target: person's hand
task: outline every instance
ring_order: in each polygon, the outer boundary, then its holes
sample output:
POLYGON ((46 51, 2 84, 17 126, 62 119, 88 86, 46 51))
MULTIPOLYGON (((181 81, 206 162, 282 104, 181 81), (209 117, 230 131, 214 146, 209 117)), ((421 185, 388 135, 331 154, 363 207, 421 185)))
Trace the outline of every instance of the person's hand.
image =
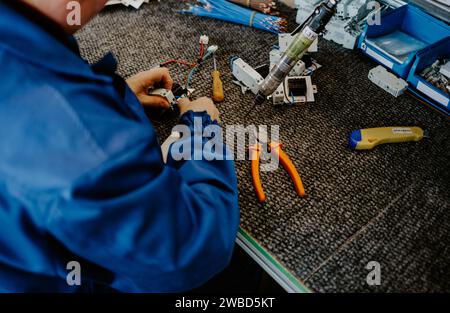
POLYGON ((162 97, 158 96, 154 96, 148 95, 148 89, 155 88, 163 88, 171 90, 173 85, 173 81, 171 77, 167 68, 156 68, 151 70, 142 72, 134 76, 130 77, 127 81, 127 83, 130 88, 135 94, 143 106, 153 108, 167 109, 171 106, 166 99, 162 97))
POLYGON ((211 99, 206 97, 201 98, 194 100, 196 101, 191 101, 187 98, 183 98, 178 101, 178 104, 180 112, 180 116, 181 116, 188 111, 191 110, 195 112, 202 112, 206 111, 209 116, 210 116, 212 121, 217 120, 215 121, 220 122, 219 118, 220 114, 214 103, 211 99))

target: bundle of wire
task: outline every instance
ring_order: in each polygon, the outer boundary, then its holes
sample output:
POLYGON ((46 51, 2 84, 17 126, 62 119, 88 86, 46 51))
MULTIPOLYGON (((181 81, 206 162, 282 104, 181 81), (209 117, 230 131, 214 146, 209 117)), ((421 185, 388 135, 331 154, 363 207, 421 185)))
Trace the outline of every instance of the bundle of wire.
POLYGON ((281 33, 286 31, 287 21, 283 18, 269 15, 245 8, 233 3, 229 2, 226 0, 198 0, 196 5, 192 5, 187 9, 178 11, 180 12, 193 14, 199 16, 212 18, 226 21, 238 24, 249 26, 274 33, 281 33))
POLYGON ((248 7, 266 14, 275 15, 279 15, 279 13, 276 6, 276 2, 272 0, 227 0, 227 1, 235 3, 242 6, 248 7))

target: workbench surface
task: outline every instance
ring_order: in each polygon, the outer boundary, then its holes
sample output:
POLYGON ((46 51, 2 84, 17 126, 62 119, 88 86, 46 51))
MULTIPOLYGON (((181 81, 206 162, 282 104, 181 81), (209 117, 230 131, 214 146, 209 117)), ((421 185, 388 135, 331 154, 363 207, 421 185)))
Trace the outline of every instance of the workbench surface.
MULTIPOLYGON (((269 199, 265 205, 258 204, 251 184, 250 161, 237 161, 236 166, 239 183, 239 199, 241 210, 241 227, 303 284, 312 291, 450 291, 450 147, 448 118, 408 95, 395 98, 371 83, 367 77, 368 71, 377 65, 357 52, 344 49, 335 44, 322 40, 315 58, 324 66, 313 75, 313 83, 317 85, 316 102, 293 107, 276 108, 268 104, 257 109, 246 121, 250 124, 280 125, 284 148, 300 171, 308 198, 299 198, 295 193, 287 173, 281 169, 273 173, 262 173, 262 180, 269 199), (347 138, 351 131, 361 128, 404 125, 419 126, 428 131, 430 138, 420 142, 381 146, 366 152, 352 152, 347 147, 347 138), (371 261, 380 262, 382 275, 380 286, 368 286, 366 265, 371 261)), ((85 58, 92 63, 111 50, 120 62, 118 72, 126 77, 172 58, 191 60, 198 55, 199 34, 209 34, 210 43, 221 46, 217 56, 227 100, 219 105, 223 124, 244 124, 244 113, 251 107, 254 97, 251 93, 242 96, 240 88, 232 83, 229 62, 230 56, 239 56, 253 66, 267 63, 272 45, 278 43, 275 35, 232 24, 176 13, 181 1, 165 1, 146 4, 138 11, 120 6, 106 10, 77 35, 85 58)), ((198 96, 211 95, 211 61, 194 77, 193 84, 198 96)), ((165 116, 162 121, 153 122, 163 141, 177 121, 176 116, 165 116)), ((187 68, 173 65, 171 71, 176 82, 184 82, 187 68)))

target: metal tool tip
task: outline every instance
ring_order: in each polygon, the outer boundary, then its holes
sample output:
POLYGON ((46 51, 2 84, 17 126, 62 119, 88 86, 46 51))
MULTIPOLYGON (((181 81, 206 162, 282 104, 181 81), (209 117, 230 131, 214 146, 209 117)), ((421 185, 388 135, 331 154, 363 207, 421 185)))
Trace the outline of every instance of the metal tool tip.
POLYGON ((266 97, 263 94, 259 93, 258 93, 255 99, 255 103, 254 101, 255 106, 257 105, 261 105, 266 101, 266 97))

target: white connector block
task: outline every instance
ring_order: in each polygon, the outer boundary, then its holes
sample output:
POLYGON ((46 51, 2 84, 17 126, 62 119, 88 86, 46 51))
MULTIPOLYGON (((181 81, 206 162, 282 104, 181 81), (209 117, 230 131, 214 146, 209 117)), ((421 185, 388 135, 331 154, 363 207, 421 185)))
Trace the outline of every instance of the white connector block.
POLYGON ((280 85, 277 89, 272 95, 272 100, 274 105, 291 104, 297 104, 309 102, 314 102, 315 100, 314 94, 317 93, 317 86, 312 84, 311 76, 289 76, 285 78, 284 83, 280 85), (289 80, 304 80, 306 89, 304 95, 292 95, 289 86, 289 80))
POLYGON ((332 41, 341 45, 347 49, 354 49, 357 39, 358 35, 347 32, 345 28, 349 21, 347 20, 343 20, 339 18, 332 18, 326 27, 326 31, 323 38, 327 40, 332 41))
POLYGON ((346 5, 350 0, 341 0, 336 6, 336 16, 342 18, 346 18, 347 16, 347 5, 346 5))
POLYGON ((249 88, 254 94, 258 94, 260 84, 264 81, 264 78, 254 69, 240 58, 233 60, 232 67, 232 72, 234 77, 245 86, 249 88))
POLYGON ((272 101, 274 105, 279 105, 284 104, 285 100, 284 85, 285 84, 281 84, 272 95, 272 101))
POLYGON ((368 0, 354 0, 349 3, 347 7, 348 17, 357 17, 358 19, 363 18, 364 14, 368 13, 367 4, 368 0))
POLYGON ((207 50, 207 53, 212 53, 212 54, 216 52, 218 50, 218 46, 216 45, 211 45, 213 46, 209 46, 207 50))
POLYGON ((408 86, 408 83, 402 79, 397 77, 393 74, 387 71, 383 66, 379 65, 371 70, 369 72, 368 78, 375 84, 394 96, 397 97, 404 93, 408 86))
POLYGON ((200 38, 199 43, 204 45, 208 45, 209 41, 209 37, 206 35, 201 35, 200 38))
POLYGON ((440 67, 440 73, 450 79, 450 61, 448 61, 448 62, 440 67))

